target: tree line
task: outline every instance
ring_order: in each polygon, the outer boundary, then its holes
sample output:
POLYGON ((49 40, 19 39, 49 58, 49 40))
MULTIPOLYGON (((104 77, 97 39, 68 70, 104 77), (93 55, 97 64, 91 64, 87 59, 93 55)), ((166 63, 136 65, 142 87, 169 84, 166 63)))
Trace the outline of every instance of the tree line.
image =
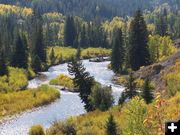
POLYGON ((122 17, 128 16, 132 16, 137 9, 139 8, 142 10, 147 10, 151 11, 156 7, 154 6, 160 5, 164 3, 168 3, 172 8, 173 9, 178 10, 179 6, 179 1, 177 0, 155 0, 151 1, 147 0, 141 0, 139 3, 139 0, 97 0, 99 1, 95 0, 88 1, 90 0, 85 0, 80 2, 77 0, 68 0, 70 1, 62 0, 35 0, 31 1, 23 0, 0 0, 0 3, 7 4, 19 5, 24 7, 24 6, 33 8, 35 6, 39 8, 41 13, 54 12, 60 12, 66 15, 71 15, 80 16, 80 17, 85 19, 86 20, 92 20, 98 16, 103 19, 110 19, 114 17, 115 16, 124 16, 122 17))

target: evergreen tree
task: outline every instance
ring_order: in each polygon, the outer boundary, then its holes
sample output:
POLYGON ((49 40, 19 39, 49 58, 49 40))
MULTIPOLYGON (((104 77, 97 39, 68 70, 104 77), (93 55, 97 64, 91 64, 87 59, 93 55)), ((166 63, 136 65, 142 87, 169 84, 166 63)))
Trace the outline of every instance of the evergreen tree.
POLYGON ((107 122, 106 123, 106 134, 109 135, 117 135, 117 125, 112 114, 110 114, 110 115, 107 122))
POLYGON ((8 74, 8 71, 5 58, 4 55, 4 53, 0 53, 0 76, 3 76, 8 74))
POLYGON ((43 35, 43 29, 42 27, 43 23, 42 18, 38 13, 33 16, 35 16, 34 19, 35 17, 34 22, 34 31, 33 38, 34 36, 33 41, 34 39, 33 44, 34 44, 33 47, 34 48, 33 51, 33 55, 37 55, 41 61, 42 62, 46 63, 46 46, 44 42, 43 35))
POLYGON ((124 46, 123 42, 122 33, 121 29, 117 29, 114 33, 114 37, 113 35, 114 38, 112 42, 113 43, 113 47, 111 57, 111 62, 112 70, 116 73, 121 72, 122 70, 122 69, 124 58, 125 53, 124 52, 124 46))
POLYGON ((80 60, 81 56, 81 47, 79 46, 76 53, 76 59, 79 60, 80 60))
POLYGON ((132 98, 137 95, 136 85, 134 81, 135 81, 135 80, 132 73, 130 73, 127 85, 126 84, 126 88, 124 92, 125 92, 125 95, 126 97, 131 99, 132 98))
POLYGON ((119 99, 118 104, 121 105, 124 103, 127 97, 126 98, 126 93, 124 92, 123 91, 119 99))
POLYGON ((15 45, 16 45, 14 54, 12 60, 11 64, 12 66, 20 68, 24 68, 24 69, 28 68, 28 51, 27 42, 26 38, 24 34, 23 33, 21 37, 19 33, 17 35, 17 40, 16 38, 15 45))
POLYGON ((51 65, 55 64, 56 59, 55 55, 54 48, 51 49, 50 57, 51 65))
POLYGON ((163 36, 167 35, 167 27, 168 29, 167 24, 167 19, 164 15, 160 15, 157 19, 156 24, 156 30, 155 28, 156 34, 163 36))
POLYGON ((75 76, 73 80, 75 85, 75 87, 79 88, 80 93, 80 97, 85 104, 85 106, 84 106, 87 111, 92 111, 93 109, 92 105, 90 103, 89 95, 91 94, 93 83, 94 85, 94 78, 91 76, 90 76, 89 72, 84 71, 86 70, 82 64, 82 62, 78 61, 74 58, 73 57, 70 63, 68 63, 68 70, 70 74, 70 75, 74 75, 75 76))
POLYGON ((66 17, 66 19, 64 29, 64 43, 66 46, 70 46, 74 47, 74 45, 76 38, 76 28, 75 27, 74 18, 70 16, 66 17))
POLYGON ((88 47, 87 46, 87 38, 85 25, 83 25, 82 30, 80 34, 80 42, 79 43, 82 48, 88 47))
POLYGON ((133 70, 138 70, 141 66, 145 66, 149 64, 150 64, 150 57, 148 49, 148 43, 147 45, 148 39, 148 34, 147 27, 141 12, 142 11, 138 10, 135 15, 134 20, 132 20, 130 27, 130 31, 129 48, 129 59, 130 65, 133 70))
POLYGON ((40 56, 34 55, 32 58, 32 65, 31 65, 33 69, 36 73, 42 70, 42 66, 41 63, 42 63, 40 58, 38 57, 40 56))
POLYGON ((142 96, 144 100, 145 100, 147 104, 151 103, 153 99, 152 87, 150 85, 150 80, 147 78, 145 81, 144 85, 142 89, 142 96))

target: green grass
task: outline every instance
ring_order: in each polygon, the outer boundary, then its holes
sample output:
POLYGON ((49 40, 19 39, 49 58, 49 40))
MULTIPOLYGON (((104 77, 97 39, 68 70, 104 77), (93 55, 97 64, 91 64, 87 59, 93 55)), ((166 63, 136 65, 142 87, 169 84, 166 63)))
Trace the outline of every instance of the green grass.
POLYGON ((31 89, 17 92, 1 93, 0 94, 0 119, 5 116, 9 115, 13 115, 14 114, 19 113, 28 109, 33 109, 31 108, 37 107, 48 104, 53 101, 54 101, 61 96, 60 95, 59 91, 51 87, 48 87, 47 85, 43 85, 35 89, 31 89))
MULTIPOLYGON (((76 56, 75 55, 77 51, 76 49, 68 47, 62 47, 57 46, 53 47, 54 48, 55 56, 57 57, 55 63, 55 64, 62 63, 69 61, 72 56, 76 56)), ((82 49, 81 52, 81 58, 84 59, 96 57, 101 56, 109 56, 111 52, 111 49, 99 48, 88 48, 86 49, 82 49)), ((50 47, 49 46, 47 53, 48 51, 48 63, 50 63, 50 62, 49 58, 52 47, 50 47)))

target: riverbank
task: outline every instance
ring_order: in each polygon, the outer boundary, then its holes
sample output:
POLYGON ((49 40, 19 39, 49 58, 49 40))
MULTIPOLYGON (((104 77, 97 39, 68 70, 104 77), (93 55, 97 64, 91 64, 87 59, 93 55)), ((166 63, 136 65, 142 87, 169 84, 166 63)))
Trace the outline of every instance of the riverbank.
POLYGON ((0 120, 4 117, 9 116, 20 113, 26 110, 49 104, 50 103, 54 101, 58 98, 60 98, 60 94, 59 91, 54 88, 44 85, 41 86, 35 89, 30 89, 22 91, 17 92, 5 93, 0 93, 0 120))
MULTIPOLYGON (((180 67, 180 51, 178 51, 172 55, 165 60, 151 65, 140 68, 138 71, 133 72, 133 75, 136 80, 134 81, 138 84, 136 85, 143 85, 144 81, 143 81, 146 77, 150 77, 149 78, 152 82, 153 83, 155 92, 160 92, 164 96, 168 97, 169 96, 174 96, 177 91, 179 91, 180 87, 179 85, 180 83, 180 73, 179 75, 180 67)), ((115 84, 122 85, 124 86, 127 82, 128 75, 120 75, 116 74, 113 78, 113 81, 115 84)))
MULTIPOLYGON (((47 50, 48 58, 48 65, 49 65, 48 67, 55 65, 62 64, 70 61, 71 57, 76 55, 77 51, 77 49, 69 47, 62 47, 57 46, 53 47, 49 47, 47 50), (52 48, 54 52, 53 51, 54 56, 53 63, 50 57, 52 54, 52 48)), ((99 57, 106 57, 110 56, 111 50, 112 49, 100 48, 87 48, 85 49, 81 49, 81 59, 87 59, 99 57)))
POLYGON ((112 114, 116 123, 117 133, 126 135, 127 134, 163 134, 164 132, 164 123, 160 123, 162 122, 171 119, 178 119, 180 118, 180 114, 178 113, 180 110, 179 97, 180 99, 180 93, 178 93, 173 97, 169 99, 165 99, 158 94, 157 94, 154 102, 150 104, 147 105, 141 98, 137 97, 133 98, 131 101, 126 103, 122 106, 116 106, 105 112, 102 112, 98 110, 86 114, 81 116, 76 117, 72 117, 64 121, 59 121, 55 123, 49 128, 46 131, 46 135, 62 134, 71 133, 75 133, 78 135, 90 134, 93 135, 105 135, 106 133, 106 125, 110 114, 112 114))
MULTIPOLYGON (((38 108, 36 111, 36 109, 27 113, 25 112, 14 119, 8 120, 4 123, 0 124, 0 134, 5 135, 11 135, 18 134, 27 135, 29 128, 34 125, 39 124, 47 128, 51 126, 54 121, 63 120, 73 116, 78 116, 85 113, 84 105, 81 100, 79 96, 79 93, 74 93, 65 91, 61 91, 61 98, 50 104, 46 106, 38 108)), ((117 104, 119 97, 121 93, 124 89, 123 87, 115 85, 113 85, 111 81, 112 77, 114 74, 111 70, 107 69, 107 65, 111 62, 102 62, 98 63, 94 62, 89 62, 89 60, 82 60, 83 63, 86 69, 91 75, 95 77, 95 80, 99 82, 104 85, 108 86, 110 85, 112 86, 113 96, 115 100, 115 104, 117 104)), ((48 71, 40 73, 46 78, 36 78, 29 82, 29 86, 32 86, 36 88, 36 87, 41 85, 42 84, 47 84, 51 79, 56 78, 59 74, 69 75, 67 68, 67 63, 63 64, 60 64, 56 66, 52 66, 48 71)))

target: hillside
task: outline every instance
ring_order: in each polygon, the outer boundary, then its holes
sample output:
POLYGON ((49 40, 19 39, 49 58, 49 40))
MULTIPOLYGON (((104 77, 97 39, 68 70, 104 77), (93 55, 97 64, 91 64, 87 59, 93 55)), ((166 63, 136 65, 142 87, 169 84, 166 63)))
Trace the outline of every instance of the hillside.
MULTIPOLYGON (((180 51, 177 52, 164 61, 157 63, 154 64, 149 66, 143 67, 139 70, 134 73, 135 77, 138 78, 142 79, 147 77, 148 75, 152 81, 153 81, 155 85, 155 89, 158 91, 166 90, 168 89, 168 85, 167 80, 169 81, 171 80, 168 80, 168 76, 172 75, 174 74, 174 80, 175 78, 175 74, 177 75, 179 74, 180 68, 180 51)), ((170 78, 172 79, 173 76, 170 78)), ((176 78, 177 80, 179 79, 177 78, 176 78)))
POLYGON ((109 19, 115 16, 128 16, 128 15, 132 16, 137 9, 148 10, 152 11, 155 7, 164 3, 168 3, 172 8, 174 11, 178 10, 180 4, 178 0, 67 0, 29 0, 31 1, 23 0, 0 0, 0 3, 7 4, 12 4, 21 6, 34 7, 34 6, 39 7, 42 13, 51 12, 60 12, 66 15, 76 15, 81 17, 87 20, 92 19, 98 16, 103 19, 109 19))

